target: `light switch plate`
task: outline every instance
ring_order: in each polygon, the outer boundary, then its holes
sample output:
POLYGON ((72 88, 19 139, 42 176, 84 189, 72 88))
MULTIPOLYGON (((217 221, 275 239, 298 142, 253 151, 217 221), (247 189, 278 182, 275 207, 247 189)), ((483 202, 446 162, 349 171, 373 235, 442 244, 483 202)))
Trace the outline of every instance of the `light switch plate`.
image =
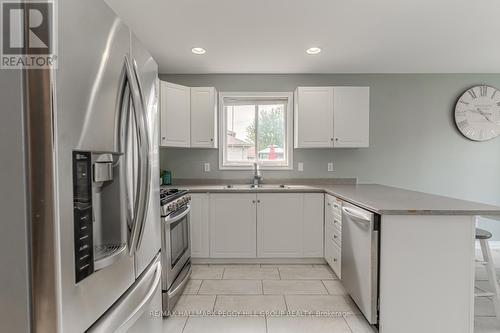
POLYGON ((210 172, 210 163, 204 163, 204 171, 206 172, 210 172))
POLYGON ((328 165, 328 170, 329 172, 333 172, 334 171, 334 167, 333 162, 329 162, 328 165))
POLYGON ((298 162, 297 167, 299 172, 300 170, 300 172, 304 171, 304 166, 303 162, 298 162))

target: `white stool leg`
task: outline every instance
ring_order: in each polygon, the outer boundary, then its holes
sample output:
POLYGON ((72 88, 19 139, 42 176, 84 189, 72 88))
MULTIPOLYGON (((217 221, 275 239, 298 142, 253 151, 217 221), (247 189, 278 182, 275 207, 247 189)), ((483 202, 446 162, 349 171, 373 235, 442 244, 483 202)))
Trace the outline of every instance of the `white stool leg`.
POLYGON ((500 287, 497 280, 493 258, 489 247, 488 240, 484 239, 479 240, 482 252, 484 263, 485 261, 485 267, 487 274, 488 279, 491 286, 494 294, 493 299, 495 311, 496 316, 499 321, 500 319, 500 287))

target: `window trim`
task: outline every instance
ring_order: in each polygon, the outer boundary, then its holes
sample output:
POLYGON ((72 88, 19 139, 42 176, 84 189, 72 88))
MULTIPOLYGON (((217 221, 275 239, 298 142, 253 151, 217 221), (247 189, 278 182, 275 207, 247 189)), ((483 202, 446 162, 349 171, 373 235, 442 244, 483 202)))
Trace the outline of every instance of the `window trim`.
POLYGON ((219 115, 219 136, 220 140, 219 153, 219 170, 253 170, 253 165, 249 164, 225 164, 226 134, 226 126, 227 122, 224 105, 224 98, 250 98, 263 99, 268 98, 283 99, 287 99, 285 117, 285 139, 287 159, 287 165, 275 165, 267 163, 260 163, 260 168, 263 170, 293 170, 293 92, 219 92, 218 101, 219 107, 218 117, 219 115))

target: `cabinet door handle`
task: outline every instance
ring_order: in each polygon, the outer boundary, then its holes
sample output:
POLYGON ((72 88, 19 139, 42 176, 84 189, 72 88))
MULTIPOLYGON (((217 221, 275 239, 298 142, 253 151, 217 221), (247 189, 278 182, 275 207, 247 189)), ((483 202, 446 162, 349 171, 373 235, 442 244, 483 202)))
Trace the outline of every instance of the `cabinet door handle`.
POLYGON ((215 140, 212 138, 209 140, 212 142, 215 140))
POLYGON ((331 141, 334 141, 334 138, 330 138, 331 141))
POLYGON ((252 200, 252 203, 256 203, 256 201, 254 200, 252 200))
POLYGON ((258 200, 257 199, 257 203, 260 203, 262 201, 258 200))
POLYGON ((333 258, 333 261, 336 262, 337 262, 337 258, 333 258))

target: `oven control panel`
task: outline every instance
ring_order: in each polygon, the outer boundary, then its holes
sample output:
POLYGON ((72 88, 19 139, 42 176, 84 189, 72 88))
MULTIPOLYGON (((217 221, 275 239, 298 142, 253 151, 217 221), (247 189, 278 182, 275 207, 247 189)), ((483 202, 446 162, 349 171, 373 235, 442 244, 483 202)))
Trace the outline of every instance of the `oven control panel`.
POLYGON ((92 199, 92 187, 91 152, 73 151, 73 194, 74 238, 75 283, 77 283, 94 272, 93 243, 93 229, 92 224, 93 220, 92 199))
POLYGON ((191 196, 187 194, 186 194, 182 196, 161 206, 161 214, 162 216, 166 216, 173 212, 174 212, 179 209, 184 205, 190 202, 191 200, 191 196))

